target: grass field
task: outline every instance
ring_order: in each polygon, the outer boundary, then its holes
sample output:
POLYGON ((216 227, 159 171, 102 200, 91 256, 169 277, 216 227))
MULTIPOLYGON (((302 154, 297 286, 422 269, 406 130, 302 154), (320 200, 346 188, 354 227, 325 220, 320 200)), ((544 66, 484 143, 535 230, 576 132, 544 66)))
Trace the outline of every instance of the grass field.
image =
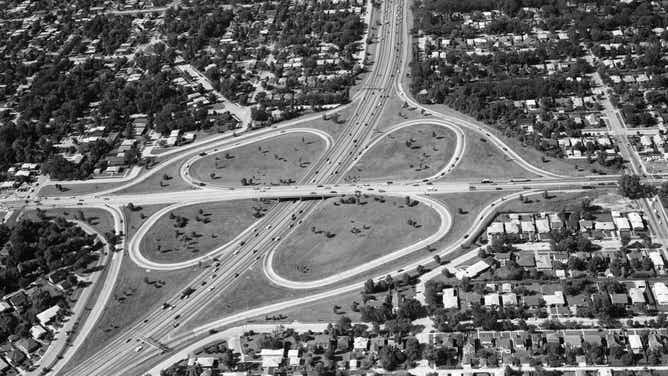
POLYGON ((406 200, 397 198, 370 196, 361 200, 365 205, 347 204, 340 204, 339 199, 329 199, 319 205, 304 224, 297 227, 279 247, 274 257, 274 267, 279 275, 292 280, 312 280, 321 278, 374 259, 425 238, 434 233, 440 224, 440 219, 436 212, 422 204, 412 207, 406 206, 406 200))
POLYGON ((209 155, 194 162, 190 168, 190 173, 194 178, 208 183, 228 185, 241 185, 241 179, 252 180, 253 184, 261 185, 282 184, 288 181, 297 181, 324 150, 326 142, 314 134, 306 133, 289 133, 269 139, 234 149, 209 155))
POLYGON ((47 185, 42 187, 39 192, 39 196, 44 197, 64 197, 77 195, 90 194, 114 188, 125 183, 119 182, 108 182, 91 180, 91 183, 79 184, 62 184, 63 190, 62 192, 54 186, 56 185, 47 185))
POLYGON ((499 206, 497 212, 554 212, 562 210, 569 211, 573 209, 581 207, 581 203, 584 198, 588 198, 593 201, 608 195, 622 198, 615 193, 615 190, 586 190, 574 192, 548 192, 550 199, 545 199, 542 194, 527 196, 527 202, 522 202, 518 199, 509 201, 504 204, 499 206))
MULTIPOLYGON (((47 218, 52 218, 61 217, 72 220, 82 220, 103 234, 114 231, 114 224, 113 217, 109 213, 102 209, 81 207, 82 208, 55 208, 46 210, 45 214, 47 218)), ((35 220, 37 217, 37 211, 33 210, 29 210, 24 213, 22 218, 35 220)))
MULTIPOLYGON (((232 286, 211 301, 199 312, 181 323, 175 334, 186 333, 197 327, 242 311, 309 294, 305 291, 293 290, 273 285, 265 276, 258 264, 250 270, 244 271, 232 286)), ((262 318, 254 318, 248 317, 245 322, 264 323, 272 323, 262 318)))
POLYGON ((179 262, 203 255, 228 242, 256 221, 269 209, 274 205, 270 202, 264 203, 258 200, 240 200, 236 201, 226 201, 192 205, 178 208, 163 216, 156 222, 142 240, 140 246, 143 255, 152 261, 167 262, 179 262), (176 227, 176 218, 170 220, 171 214, 188 219, 184 227, 176 227))
POLYGON ((117 192, 119 194, 137 194, 146 193, 169 192, 189 190, 194 188, 180 177, 180 167, 193 155, 187 155, 161 169, 142 181, 117 192))
POLYGON ((427 119, 418 111, 404 106, 404 102, 395 96, 388 97, 383 111, 378 122, 378 130, 383 131, 397 124, 408 121, 423 118, 427 119))
POLYGON ((456 141, 456 135, 451 130, 434 125, 424 124, 403 128, 389 134, 384 135, 380 141, 365 153, 347 174, 346 179, 358 179, 362 181, 374 180, 421 179, 435 175, 448 163, 454 152, 456 141))
POLYGON ((535 177, 535 175, 527 171, 507 156, 498 148, 489 142, 486 137, 482 136, 475 132, 464 129, 466 137, 466 144, 464 154, 460 162, 451 173, 442 179, 448 179, 471 178, 477 179, 482 178, 491 178, 535 177))

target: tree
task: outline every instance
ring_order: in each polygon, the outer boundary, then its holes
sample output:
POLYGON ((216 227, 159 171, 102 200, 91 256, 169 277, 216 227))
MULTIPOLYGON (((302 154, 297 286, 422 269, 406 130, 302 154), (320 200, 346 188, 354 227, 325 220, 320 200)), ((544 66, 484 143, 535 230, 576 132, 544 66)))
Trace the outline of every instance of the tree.
POLYGON ((375 284, 373 280, 374 279, 368 279, 365 283, 364 292, 367 294, 371 294, 375 292, 375 284))
POLYGON ((381 348, 379 352, 379 358, 381 365, 384 369, 388 371, 392 371, 395 369, 406 360, 406 356, 400 350, 393 346, 386 346, 381 348))
POLYGON ((632 199, 636 199, 645 197, 653 192, 653 187, 649 185, 645 185, 640 182, 640 177, 636 175, 625 175, 620 176, 618 183, 619 188, 618 189, 620 194, 624 196, 632 199))
POLYGON ((406 341, 405 348, 407 359, 411 362, 416 361, 420 359, 421 351, 421 346, 418 340, 414 337, 409 337, 406 341))

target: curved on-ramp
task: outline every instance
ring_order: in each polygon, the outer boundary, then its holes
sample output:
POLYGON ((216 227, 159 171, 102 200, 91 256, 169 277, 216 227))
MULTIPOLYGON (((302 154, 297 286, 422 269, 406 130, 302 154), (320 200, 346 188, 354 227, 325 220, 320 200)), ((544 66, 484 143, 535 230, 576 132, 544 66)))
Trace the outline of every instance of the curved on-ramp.
MULTIPOLYGON (((426 238, 403 248, 394 251, 370 261, 321 279, 310 281, 293 281, 279 275, 273 268, 273 260, 278 248, 283 241, 282 241, 270 251, 264 261, 264 270, 265 274, 270 281, 277 285, 294 289, 311 289, 326 286, 356 276, 424 248, 432 244, 449 232, 452 225, 452 218, 445 205, 430 198, 422 196, 413 196, 411 198, 416 200, 436 211, 440 218, 441 222, 438 230, 426 238)), ((296 228, 289 232, 292 234, 296 228)))
MULTIPOLYGON (((192 157, 184 163, 182 165, 180 169, 180 175, 183 180, 192 186, 197 187, 203 182, 193 177, 192 176, 189 171, 192 165, 199 160, 205 158, 210 157, 209 153, 219 153, 254 144, 255 143, 293 133, 308 133, 316 135, 325 141, 325 147, 323 151, 324 152, 328 150, 334 142, 330 134, 322 130, 311 128, 292 128, 290 129, 282 130, 261 135, 261 136, 239 142, 219 148, 210 148, 206 151, 207 155, 196 155, 192 157)), ((222 187, 207 181, 207 184, 213 187, 222 187)), ((306 175, 313 168, 313 164, 305 173, 306 175)))
MULTIPOLYGON (((305 304, 332 297, 353 291, 359 290, 364 285, 364 281, 354 282, 322 292, 313 294, 295 299, 290 299, 251 309, 216 320, 193 329, 190 333, 190 336, 198 336, 204 334, 210 330, 248 319, 250 317, 259 316, 305 304)), ((433 253, 429 256, 416 261, 402 267, 402 271, 392 271, 372 276, 377 280, 389 275, 396 278, 407 271, 414 270, 421 265, 425 265, 433 261, 433 255, 438 255, 444 257, 458 249, 471 238, 463 236, 447 246, 433 253)), ((493 215, 497 206, 507 200, 519 197, 522 194, 531 194, 537 191, 520 191, 502 197, 494 201, 482 210, 478 221, 474 224, 469 233, 472 237, 477 232, 481 231, 490 215, 493 215)), ((187 341, 188 335, 183 335, 185 336, 180 340, 187 341)))
POLYGON ((220 201, 220 198, 212 197, 213 198, 173 204, 161 209, 152 215, 143 223, 128 243, 128 250, 131 260, 140 267, 146 269, 167 271, 185 268, 197 265, 201 262, 207 261, 211 261, 213 257, 224 255, 231 252, 234 245, 239 243, 241 239, 250 234, 255 227, 254 223, 227 242, 203 255, 192 259, 179 262, 169 263, 153 261, 144 256, 141 251, 141 242, 146 235, 157 222, 165 215, 172 211, 181 207, 197 205, 209 202, 220 201))

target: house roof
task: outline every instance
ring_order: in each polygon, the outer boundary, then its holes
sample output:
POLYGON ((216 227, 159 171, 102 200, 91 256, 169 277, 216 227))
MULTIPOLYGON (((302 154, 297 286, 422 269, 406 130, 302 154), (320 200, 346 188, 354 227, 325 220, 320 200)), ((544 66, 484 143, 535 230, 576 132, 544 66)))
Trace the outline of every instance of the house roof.
POLYGON ((628 297, 626 294, 622 293, 613 293, 615 294, 610 294, 610 299, 612 304, 615 304, 624 305, 628 303, 628 297))
POLYGON ((519 266, 524 267, 533 267, 535 266, 535 262, 534 255, 530 253, 520 252, 516 259, 516 262, 519 266))
POLYGON ((44 325, 50 321, 57 315, 61 308, 57 305, 55 305, 37 314, 36 317, 42 325, 44 325))
POLYGON ((26 352, 27 353, 31 353, 40 347, 40 344, 31 338, 22 338, 18 341, 15 344, 16 347, 22 351, 26 352))

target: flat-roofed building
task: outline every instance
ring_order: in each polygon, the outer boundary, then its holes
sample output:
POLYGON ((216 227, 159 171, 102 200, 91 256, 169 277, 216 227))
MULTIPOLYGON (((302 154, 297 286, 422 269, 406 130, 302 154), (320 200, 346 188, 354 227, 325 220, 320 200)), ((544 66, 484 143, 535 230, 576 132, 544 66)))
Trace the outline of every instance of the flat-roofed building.
POLYGON ((455 309, 459 308, 459 304, 457 290, 456 288, 447 288, 443 290, 443 295, 442 299, 443 301, 443 305, 445 309, 455 309))
POLYGON ((657 304, 660 305, 668 305, 668 286, 663 282, 655 282, 652 286, 652 291, 657 304))

